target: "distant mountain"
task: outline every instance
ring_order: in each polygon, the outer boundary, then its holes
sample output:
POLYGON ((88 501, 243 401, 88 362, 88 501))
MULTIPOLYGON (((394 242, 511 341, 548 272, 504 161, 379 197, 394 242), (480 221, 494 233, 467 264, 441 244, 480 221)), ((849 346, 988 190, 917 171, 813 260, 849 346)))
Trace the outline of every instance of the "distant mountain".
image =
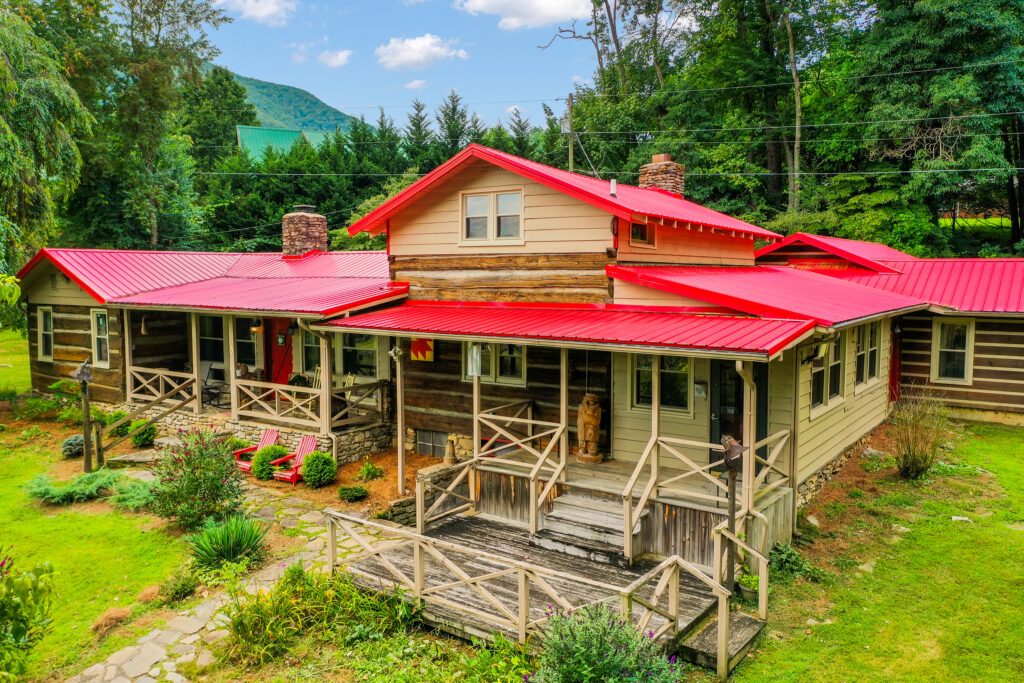
POLYGON ((265 127, 297 129, 315 131, 333 131, 337 126, 345 131, 349 130, 355 118, 331 107, 306 90, 234 74, 236 80, 247 89, 247 100, 256 107, 261 125, 265 127))

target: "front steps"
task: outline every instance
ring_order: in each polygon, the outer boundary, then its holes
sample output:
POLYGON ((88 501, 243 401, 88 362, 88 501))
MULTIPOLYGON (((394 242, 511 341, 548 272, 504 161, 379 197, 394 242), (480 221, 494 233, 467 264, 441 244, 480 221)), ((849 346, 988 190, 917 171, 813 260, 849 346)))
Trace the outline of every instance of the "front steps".
MULTIPOLYGON (((730 672, 739 664, 752 648, 755 641, 764 627, 766 623, 744 612, 731 611, 729 617, 729 664, 728 668, 730 672)), ((712 619, 701 629, 678 644, 677 649, 679 656, 686 661, 714 670, 717 666, 717 654, 718 621, 717 617, 712 619)))

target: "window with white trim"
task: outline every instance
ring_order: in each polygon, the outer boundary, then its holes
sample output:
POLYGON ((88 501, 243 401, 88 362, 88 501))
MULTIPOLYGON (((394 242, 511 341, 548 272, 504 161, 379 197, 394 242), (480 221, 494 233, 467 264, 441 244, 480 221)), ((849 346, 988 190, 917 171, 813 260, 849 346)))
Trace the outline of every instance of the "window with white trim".
POLYGON ((108 312, 104 309, 91 309, 90 313, 91 323, 92 351, 92 365, 99 368, 109 368, 110 362, 109 333, 109 323, 108 312))
POLYGON ((470 373, 471 349, 475 345, 480 347, 480 372, 481 382, 497 384, 526 385, 526 356, 525 347, 521 345, 497 343, 468 343, 463 343, 463 379, 472 380, 470 373))
POLYGON ((505 242, 522 243, 522 191, 518 189, 512 191, 502 191, 462 195, 462 217, 461 240, 465 243, 501 243, 505 242))
POLYGON ((855 385, 862 385, 878 376, 880 334, 881 324, 878 320, 855 328, 855 385))
POLYGON ((53 313, 51 307, 39 307, 37 310, 37 324, 38 328, 37 333, 37 356, 39 360, 48 361, 53 361, 54 340, 53 323, 53 313))
POLYGON ((932 339, 931 380, 938 383, 959 384, 971 384, 973 377, 974 320, 970 319, 950 319, 936 318, 933 323, 932 339))
POLYGON ((350 374, 360 377, 377 378, 377 360, 378 340, 376 336, 365 334, 343 333, 341 339, 341 373, 350 374))
POLYGON ((817 408, 839 400, 843 394, 844 374, 845 336, 840 334, 828 342, 828 348, 824 355, 816 355, 812 362, 811 369, 811 408, 817 408))
POLYGON ((224 367, 225 355, 223 318, 219 316, 211 316, 201 315, 198 319, 198 334, 199 354, 200 362, 210 362, 209 376, 199 378, 203 380, 213 380, 226 381, 224 367))
MULTIPOLYGON (((675 356, 659 356, 659 375, 660 383, 659 400, 661 408, 676 409, 682 411, 689 411, 691 403, 691 385, 690 358, 675 356)), ((635 354, 631 356, 633 382, 632 395, 632 403, 634 407, 651 407, 653 394, 653 371, 652 356, 648 354, 635 354)))
POLYGON ((258 331, 262 325, 262 321, 258 318, 234 317, 236 346, 236 361, 247 366, 251 370, 258 367, 257 342, 258 331))
POLYGON ((320 339, 307 330, 303 330, 302 339, 302 349, 303 371, 308 375, 311 381, 316 370, 320 365, 320 339))

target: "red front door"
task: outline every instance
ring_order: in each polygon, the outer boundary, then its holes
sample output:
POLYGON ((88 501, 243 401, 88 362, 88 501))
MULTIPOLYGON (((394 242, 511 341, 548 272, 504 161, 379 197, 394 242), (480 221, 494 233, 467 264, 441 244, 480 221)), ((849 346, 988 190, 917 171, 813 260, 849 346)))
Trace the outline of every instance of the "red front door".
POLYGON ((292 347, 295 337, 288 334, 290 320, 285 318, 265 318, 264 322, 265 338, 265 357, 267 361, 267 381, 282 384, 286 384, 292 372, 292 347))

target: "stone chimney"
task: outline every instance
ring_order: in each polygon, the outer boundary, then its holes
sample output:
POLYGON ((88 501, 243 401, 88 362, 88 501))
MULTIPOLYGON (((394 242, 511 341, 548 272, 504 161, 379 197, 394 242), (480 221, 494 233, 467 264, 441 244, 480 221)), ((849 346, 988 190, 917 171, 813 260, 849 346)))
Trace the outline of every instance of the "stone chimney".
POLYGON ((310 205, 295 205, 292 212, 285 215, 282 220, 282 250, 283 256, 300 256, 310 251, 315 250, 327 251, 328 245, 327 218, 314 212, 315 207, 310 205))
POLYGON ((682 196, 684 192, 685 178, 685 168, 682 164, 672 161, 671 154, 658 154, 652 156, 652 163, 641 166, 638 185, 642 188, 659 188, 682 196))

